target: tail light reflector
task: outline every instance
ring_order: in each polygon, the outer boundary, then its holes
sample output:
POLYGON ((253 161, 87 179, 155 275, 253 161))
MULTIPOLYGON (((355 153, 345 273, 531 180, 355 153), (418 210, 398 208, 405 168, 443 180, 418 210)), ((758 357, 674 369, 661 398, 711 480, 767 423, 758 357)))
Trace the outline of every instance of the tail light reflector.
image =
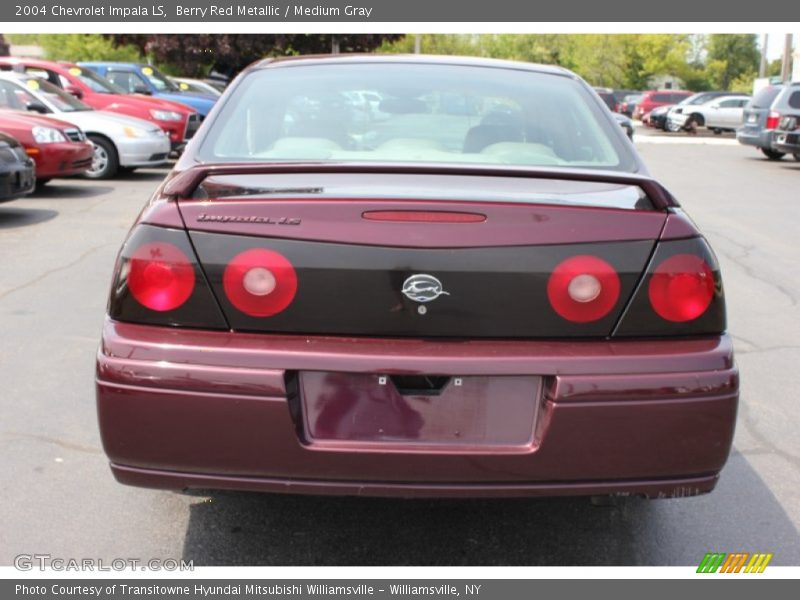
POLYGON ((778 127, 781 116, 778 112, 774 111, 770 111, 766 123, 766 129, 775 129, 778 127))
POLYGON ((588 255, 578 255, 562 261, 553 271, 549 279, 547 289, 548 298, 553 309, 564 319, 578 323, 585 323, 598 320, 606 316, 616 304, 619 298, 621 286, 619 276, 611 265, 600 258, 588 255))
POLYGON ((223 276, 223 285, 226 296, 237 309, 246 314, 255 317, 267 317, 280 313, 290 305, 297 291, 297 276, 294 267, 282 254, 268 249, 254 248, 237 254, 226 267, 223 276))
POLYGON ((151 310, 161 312, 173 310, 184 304, 192 294, 195 286, 195 269, 189 257, 175 245, 167 242, 151 242, 138 247, 131 255, 128 266, 127 285, 134 298, 141 304, 151 310))
POLYGON ((656 313, 665 320, 675 322, 687 322, 700 317, 709 307, 714 296, 715 284, 712 269, 701 257, 688 254, 678 254, 666 259, 655 268, 648 289, 650 302, 656 313))

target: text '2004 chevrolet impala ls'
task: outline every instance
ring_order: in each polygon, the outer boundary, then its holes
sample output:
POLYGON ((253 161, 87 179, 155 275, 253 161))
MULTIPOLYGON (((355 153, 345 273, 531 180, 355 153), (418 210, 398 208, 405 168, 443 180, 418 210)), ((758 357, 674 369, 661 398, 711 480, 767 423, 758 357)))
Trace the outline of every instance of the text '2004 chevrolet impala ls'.
POLYGON ((691 495, 712 491, 730 451, 739 396, 718 264, 707 243, 670 194, 653 179, 601 100, 580 78, 560 68, 470 58, 355 56, 262 61, 244 71, 219 102, 172 172, 143 210, 118 256, 98 360, 97 399, 103 443, 116 479, 127 484, 172 489, 193 488, 392 496, 691 495))

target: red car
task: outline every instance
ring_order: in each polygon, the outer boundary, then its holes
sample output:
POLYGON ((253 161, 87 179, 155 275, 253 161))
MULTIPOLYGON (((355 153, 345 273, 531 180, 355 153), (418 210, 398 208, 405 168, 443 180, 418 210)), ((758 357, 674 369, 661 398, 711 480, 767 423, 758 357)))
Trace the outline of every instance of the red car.
POLYGON ((59 120, 26 112, 10 110, 0 110, 0 130, 13 136, 21 143, 27 154, 35 161, 37 184, 41 185, 53 178, 80 175, 91 167, 93 152, 93 146, 86 138, 82 131, 73 125, 59 120))
POLYGON ((200 117, 194 109, 179 103, 137 94, 129 94, 89 69, 84 69, 72 63, 63 63, 27 58, 0 57, 0 70, 15 70, 38 76, 74 95, 94 109, 120 113, 153 122, 169 135, 173 151, 180 151, 194 134, 200 124, 200 117))
POLYGON ((115 477, 125 484, 165 488, 217 488, 297 493, 420 496, 642 495, 649 497, 683 497, 711 491, 730 452, 739 388, 718 264, 708 244, 668 191, 652 177, 606 106, 581 79, 563 68, 472 58, 372 55, 263 60, 241 73, 171 173, 141 212, 118 256, 97 362, 96 387, 101 436, 115 477), (379 118, 369 118, 354 100, 358 92, 375 94, 379 118))
POLYGON ((659 90, 657 91, 649 91, 643 93, 633 112, 633 118, 641 120, 654 109, 663 106, 677 104, 688 97, 694 94, 695 92, 678 90, 659 90))

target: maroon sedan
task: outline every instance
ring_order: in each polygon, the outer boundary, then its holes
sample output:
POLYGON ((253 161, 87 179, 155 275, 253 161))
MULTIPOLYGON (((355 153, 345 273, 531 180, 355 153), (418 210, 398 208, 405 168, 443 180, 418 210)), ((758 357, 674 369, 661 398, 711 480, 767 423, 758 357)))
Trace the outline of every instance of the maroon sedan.
POLYGON ((0 129, 16 137, 23 146, 27 154, 35 161, 37 184, 42 185, 56 177, 65 177, 83 174, 92 166, 93 147, 81 130, 72 124, 52 118, 23 111, 0 109, 0 129))
POLYGON ((683 497, 712 490, 731 448, 738 397, 738 376, 726 327, 724 297, 717 261, 707 243, 667 190, 652 178, 602 101, 577 76, 558 68, 476 58, 353 56, 262 61, 243 72, 227 90, 173 171, 142 211, 119 255, 98 357, 97 398, 103 443, 116 479, 126 484, 175 489, 193 488, 397 496, 504 496, 637 494, 649 497, 683 497))

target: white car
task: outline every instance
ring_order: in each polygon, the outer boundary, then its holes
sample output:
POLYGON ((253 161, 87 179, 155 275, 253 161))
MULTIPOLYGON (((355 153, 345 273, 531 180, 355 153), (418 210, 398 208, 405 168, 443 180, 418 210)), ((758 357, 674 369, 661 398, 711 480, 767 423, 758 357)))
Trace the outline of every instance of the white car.
POLYGON ((162 129, 148 121, 115 113, 95 110, 61 89, 37 77, 4 71, 0 76, 0 106, 46 114, 73 124, 82 129, 94 146, 94 154, 91 168, 84 175, 88 177, 99 179, 111 178, 121 169, 131 170, 138 167, 159 166, 167 162, 171 144, 168 136, 162 129))
POLYGON ((744 108, 750 100, 750 96, 744 95, 730 95, 714 98, 702 104, 686 107, 680 112, 672 109, 668 115, 668 130, 677 131, 691 126, 704 127, 718 134, 724 131, 734 131, 742 124, 744 108))

